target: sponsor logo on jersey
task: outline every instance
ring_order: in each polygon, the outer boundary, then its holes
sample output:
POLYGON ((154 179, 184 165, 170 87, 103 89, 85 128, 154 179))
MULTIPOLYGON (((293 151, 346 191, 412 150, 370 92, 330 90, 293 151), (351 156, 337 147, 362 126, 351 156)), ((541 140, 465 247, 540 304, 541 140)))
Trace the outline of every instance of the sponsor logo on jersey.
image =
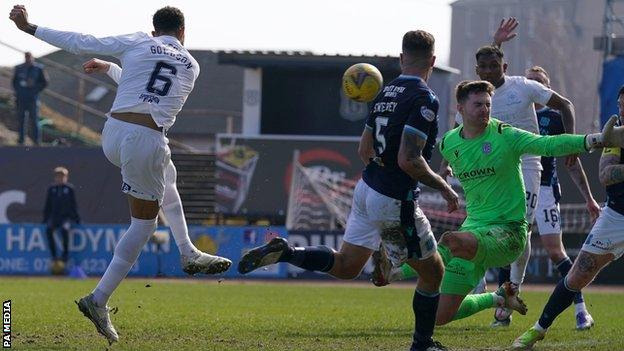
POLYGON ((590 246, 595 247, 602 250, 607 251, 611 250, 611 249, 613 246, 613 244, 611 240, 605 240, 605 241, 598 239, 594 239, 590 244, 590 246))
POLYGON ((427 121, 431 122, 435 119, 436 115, 434 111, 431 110, 425 106, 421 106, 420 110, 421 114, 427 121))
POLYGON ((491 143, 487 142, 485 142, 482 146, 482 150, 484 154, 489 154, 492 150, 492 148, 491 143))
POLYGON ((468 180, 491 176, 496 175, 496 172, 494 167, 486 167, 488 168, 484 168, 476 169, 464 172, 461 172, 457 175, 460 180, 468 180))

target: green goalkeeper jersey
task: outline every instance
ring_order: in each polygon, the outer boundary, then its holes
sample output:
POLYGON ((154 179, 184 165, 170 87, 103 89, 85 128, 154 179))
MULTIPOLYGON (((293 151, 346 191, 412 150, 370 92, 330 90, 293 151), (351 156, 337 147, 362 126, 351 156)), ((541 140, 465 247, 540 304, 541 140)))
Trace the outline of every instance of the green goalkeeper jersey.
POLYGON ((466 139, 461 136, 463 125, 447 132, 440 143, 440 149, 443 156, 449 163, 455 176, 459 179, 465 194, 467 217, 462 226, 478 226, 524 220, 526 211, 525 202, 525 192, 520 165, 520 158, 524 153, 542 156, 560 156, 586 152, 584 136, 565 134, 553 136, 541 136, 513 127, 498 120, 491 118, 485 131, 481 136, 473 139, 466 139))

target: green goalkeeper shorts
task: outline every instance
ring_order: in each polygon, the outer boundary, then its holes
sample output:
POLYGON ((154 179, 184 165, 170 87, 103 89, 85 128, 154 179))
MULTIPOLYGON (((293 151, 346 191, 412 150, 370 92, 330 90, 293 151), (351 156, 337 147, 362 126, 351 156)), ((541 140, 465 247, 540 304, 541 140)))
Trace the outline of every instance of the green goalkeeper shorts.
POLYGON ((526 221, 480 226, 460 227, 459 232, 470 232, 477 238, 478 244, 477 252, 473 260, 468 260, 454 257, 445 265, 445 273, 442 281, 441 290, 442 294, 466 295, 476 287, 489 268, 506 266, 515 261, 523 252, 527 238, 528 226, 526 221))

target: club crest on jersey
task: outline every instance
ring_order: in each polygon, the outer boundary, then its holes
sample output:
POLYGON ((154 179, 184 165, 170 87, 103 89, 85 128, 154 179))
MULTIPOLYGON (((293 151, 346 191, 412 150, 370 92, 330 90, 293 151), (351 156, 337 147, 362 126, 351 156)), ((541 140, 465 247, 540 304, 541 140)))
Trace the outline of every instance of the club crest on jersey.
POLYGON ((483 144, 482 149, 483 153, 485 154, 489 154, 492 150, 492 148, 491 143, 487 142, 483 144))
POLYGON ((455 158, 459 158, 459 150, 457 149, 455 150, 454 151, 455 158))
POLYGON ((420 111, 421 115, 428 121, 431 122, 435 119, 436 115, 435 112, 429 109, 425 106, 421 106, 420 111))

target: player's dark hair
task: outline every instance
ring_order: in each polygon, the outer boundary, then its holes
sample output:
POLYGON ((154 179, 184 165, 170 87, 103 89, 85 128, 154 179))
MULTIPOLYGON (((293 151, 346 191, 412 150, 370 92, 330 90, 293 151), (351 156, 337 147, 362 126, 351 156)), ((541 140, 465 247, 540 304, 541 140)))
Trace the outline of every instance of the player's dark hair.
POLYGON ((491 96, 493 93, 495 88, 492 84, 486 81, 471 81, 467 80, 459 83, 456 88, 456 99, 459 104, 464 103, 468 98, 471 93, 479 93, 486 92, 491 96))
POLYGON ((184 16, 182 12, 176 7, 166 6, 156 11, 156 12, 153 16, 153 24, 155 31, 159 32, 168 33, 174 32, 185 26, 184 25, 184 16))
POLYGON ((475 55, 477 62, 481 56, 486 56, 495 55, 500 59, 502 60, 504 56, 503 50, 497 46, 493 46, 489 45, 490 46, 484 46, 478 49, 475 55))
POLYGON ((624 84, 620 89, 618 93, 618 97, 617 95, 618 98, 624 94, 624 84))
POLYGON ((416 62, 422 62, 433 57, 435 44, 435 39, 433 35, 423 30, 417 30, 413 31, 409 31, 404 34, 402 42, 402 53, 416 62))

